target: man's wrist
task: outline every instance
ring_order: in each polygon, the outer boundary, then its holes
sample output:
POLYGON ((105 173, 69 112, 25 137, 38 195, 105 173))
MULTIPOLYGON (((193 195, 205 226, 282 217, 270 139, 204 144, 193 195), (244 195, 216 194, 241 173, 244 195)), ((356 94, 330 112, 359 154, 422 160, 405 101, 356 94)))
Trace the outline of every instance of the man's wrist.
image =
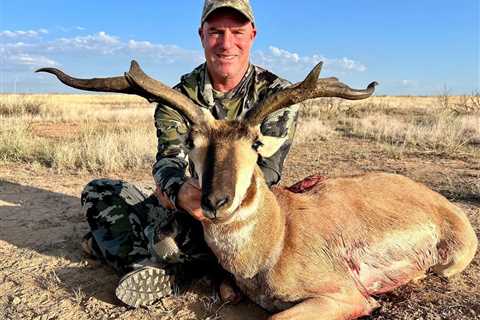
POLYGON ((188 183, 188 177, 185 176, 181 179, 177 180, 175 184, 172 189, 171 188, 172 194, 171 193, 170 198, 172 202, 177 210, 184 210, 183 204, 180 197, 181 197, 180 193, 182 192, 181 190, 185 183, 188 183))
POLYGON ((174 201, 174 205, 177 210, 184 210, 181 201, 181 190, 183 186, 186 182, 186 180, 183 180, 183 181, 179 186, 175 194, 174 200, 171 201, 174 201))
POLYGON ((185 183, 186 179, 185 177, 173 177, 167 182, 166 186, 162 186, 160 183, 156 182, 157 188, 163 197, 164 197, 169 209, 175 209, 182 208, 178 206, 178 195, 183 184, 185 183))

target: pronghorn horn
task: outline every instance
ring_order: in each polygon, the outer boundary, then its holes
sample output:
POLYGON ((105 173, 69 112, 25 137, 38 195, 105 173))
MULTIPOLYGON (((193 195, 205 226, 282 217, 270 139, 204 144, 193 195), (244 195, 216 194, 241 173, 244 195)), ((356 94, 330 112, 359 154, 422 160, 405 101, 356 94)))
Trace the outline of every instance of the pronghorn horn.
POLYGON ((195 104, 193 101, 183 94, 176 90, 172 89, 161 82, 146 75, 135 60, 132 60, 130 70, 125 75, 130 81, 150 94, 156 97, 158 101, 163 103, 171 107, 179 112, 189 120, 192 124, 206 123, 214 117, 208 112, 202 112, 202 108, 195 104))
POLYGON ((302 82, 292 85, 267 98, 262 102, 248 112, 245 118, 250 125, 255 125, 259 124, 270 114, 278 110, 309 99, 323 97, 337 97, 352 100, 358 100, 368 98, 374 93, 375 87, 379 83, 375 82, 370 83, 366 89, 359 90, 353 89, 339 81, 335 77, 318 79, 323 63, 319 62, 302 82))
POLYGON ((54 68, 40 68, 34 72, 45 72, 53 74, 63 83, 66 85, 77 89, 89 91, 108 92, 114 92, 130 94, 140 94, 136 88, 133 88, 124 76, 113 77, 103 78, 81 79, 72 77, 66 74, 62 71, 58 69, 54 68))
POLYGON ((63 83, 71 87, 83 90, 103 92, 113 92, 129 94, 134 94, 143 97, 151 102, 161 102, 173 108, 187 118, 190 123, 195 124, 204 123, 208 116, 208 113, 203 113, 200 108, 190 99, 181 93, 165 85, 159 81, 151 78, 144 73, 136 61, 132 61, 129 72, 123 76, 104 78, 80 79, 69 76, 60 70, 55 68, 42 68, 35 71, 38 72, 45 72, 53 74, 63 83))

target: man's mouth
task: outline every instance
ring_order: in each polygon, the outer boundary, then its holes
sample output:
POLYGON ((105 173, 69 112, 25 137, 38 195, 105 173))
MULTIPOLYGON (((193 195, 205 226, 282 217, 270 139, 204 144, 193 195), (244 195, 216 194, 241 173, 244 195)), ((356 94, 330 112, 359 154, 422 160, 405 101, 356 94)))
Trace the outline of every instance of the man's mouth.
POLYGON ((231 55, 221 54, 217 54, 217 58, 218 56, 220 60, 230 61, 235 59, 238 56, 236 55, 231 55))

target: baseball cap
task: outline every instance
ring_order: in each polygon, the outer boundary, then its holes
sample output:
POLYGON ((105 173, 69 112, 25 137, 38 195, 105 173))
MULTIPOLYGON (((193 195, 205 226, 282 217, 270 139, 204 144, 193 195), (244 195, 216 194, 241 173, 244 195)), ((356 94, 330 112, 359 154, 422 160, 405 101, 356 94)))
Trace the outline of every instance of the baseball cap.
POLYGON ((242 14, 250 21, 254 24, 254 18, 253 11, 249 2, 249 0, 205 0, 203 11, 201 19, 201 25, 205 22, 208 16, 214 11, 221 8, 231 8, 236 10, 242 14))

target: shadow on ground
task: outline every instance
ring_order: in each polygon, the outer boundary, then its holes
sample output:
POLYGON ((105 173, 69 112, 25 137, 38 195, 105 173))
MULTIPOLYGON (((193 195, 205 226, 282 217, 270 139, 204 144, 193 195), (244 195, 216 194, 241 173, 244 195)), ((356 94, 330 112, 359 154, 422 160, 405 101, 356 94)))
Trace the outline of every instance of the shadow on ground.
MULTIPOLYGON (((67 195, 9 182, 4 180, 0 180, 0 220, 2 227, 0 231, 0 238, 20 248, 28 248, 36 251, 41 254, 56 255, 60 254, 57 249, 74 245, 77 249, 82 232, 88 228, 80 210, 80 203, 79 198, 67 195)), ((80 251, 76 250, 69 253, 68 258, 77 262, 80 258, 80 251)))
MULTIPOLYGON (((19 288, 7 293, 10 297, 7 306, 2 309, 12 315, 25 315, 34 314, 35 310, 26 310, 26 305, 11 306, 15 296, 21 296, 28 300, 32 291, 52 291, 52 287, 61 288, 72 300, 78 299, 78 306, 88 314, 100 309, 108 315, 120 315, 125 316, 132 311, 120 304, 114 297, 114 290, 119 278, 112 269, 99 263, 89 263, 82 254, 80 242, 88 227, 80 207, 80 199, 77 197, 11 182, 0 178, 0 252, 3 262, 0 263, 0 281, 20 282, 19 288)), ((177 311, 187 305, 191 313, 195 314, 195 318, 202 319, 209 315, 220 316, 224 319, 253 319, 264 318, 267 314, 250 302, 246 301, 237 306, 224 306, 213 296, 211 287, 200 281, 186 295, 167 299, 166 304, 174 306, 166 311, 162 307, 165 302, 151 310, 138 310, 131 316, 144 318, 144 311, 155 318, 159 315, 168 313, 175 318, 177 311)))
MULTIPOLYGON (((108 267, 100 266, 90 267, 82 257, 80 246, 81 239, 87 230, 87 224, 81 212, 79 198, 50 191, 0 180, 0 239, 18 248, 23 252, 33 251, 41 255, 56 258, 48 260, 47 264, 62 265, 55 269, 55 275, 67 290, 78 290, 80 287, 87 296, 92 296, 106 302, 113 303, 113 289, 118 277, 108 267), (58 264, 58 259, 63 260, 58 264)), ((36 271, 32 260, 32 270, 25 265, 23 271, 36 271)), ((35 260, 35 256, 25 255, 26 259, 35 260)), ((25 259, 21 253, 20 259, 25 259)))

